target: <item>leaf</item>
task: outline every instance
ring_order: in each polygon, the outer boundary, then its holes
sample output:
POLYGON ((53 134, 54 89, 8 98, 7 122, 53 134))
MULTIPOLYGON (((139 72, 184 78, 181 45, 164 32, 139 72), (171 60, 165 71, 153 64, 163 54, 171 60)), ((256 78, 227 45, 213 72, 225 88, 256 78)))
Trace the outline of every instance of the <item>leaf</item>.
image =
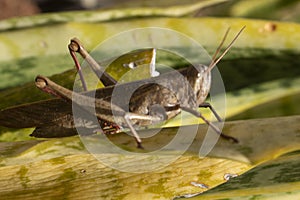
MULTIPOLYGON (((91 197, 132 199, 140 195, 144 198, 159 199, 166 199, 207 190, 207 188, 200 188, 193 185, 194 183, 203 184, 211 188, 225 182, 224 175, 228 173, 239 175, 255 166, 231 160, 249 161, 253 164, 258 164, 277 157, 288 152, 299 150, 299 128, 298 123, 300 116, 230 122, 226 123, 224 132, 240 139, 240 144, 234 144, 220 139, 208 157, 198 158, 199 147, 208 126, 200 125, 197 136, 187 153, 165 168, 155 171, 138 174, 118 171, 104 165, 93 156, 87 153, 78 137, 71 137, 46 141, 20 151, 20 147, 13 147, 17 143, 0 143, 8 148, 12 144, 12 150, 1 159, 0 178, 0 195, 10 199, 37 199, 46 195, 50 198, 58 196, 65 198, 79 199, 86 199, 91 197), (271 128, 276 124, 281 124, 275 129, 271 128), (232 159, 221 159, 217 157, 226 157, 232 159)), ((299 157, 291 155, 263 165, 254 169, 248 173, 228 182, 233 184, 230 190, 237 190, 236 185, 245 187, 250 185, 255 189, 249 188, 245 192, 255 192, 256 184, 264 183, 266 187, 271 180, 278 180, 281 191, 287 191, 283 181, 289 181, 297 187, 297 176, 288 176, 293 179, 279 175, 290 172, 290 167, 299 165, 299 157), (265 172, 275 168, 281 170, 276 179, 269 176, 269 182, 265 182, 265 172), (260 182, 249 182, 247 177, 253 177, 257 174, 258 178, 251 178, 260 182), (243 184, 237 184, 239 179, 244 180, 243 184), (259 175, 262 169, 264 175, 259 175)), ((161 133, 152 138, 144 139, 144 147, 150 151, 164 145, 165 138, 174 136, 177 132, 176 128, 163 129, 161 133)), ((129 150, 137 151, 133 139, 123 134, 110 136, 112 141, 129 150)), ((145 154, 138 154, 136 158, 125 156, 118 160, 129 166, 142 166, 150 160, 144 158, 145 154)), ((239 187, 237 193, 224 192, 227 195, 235 196, 246 190, 239 187)), ((103 151, 101 155, 114 160, 113 155, 103 151)), ((32 144, 32 141, 22 143, 21 145, 32 144)), ((223 185, 216 192, 223 191, 223 185)))
POLYGON ((248 0, 244 1, 240 1, 236 3, 230 8, 230 12, 232 16, 240 17, 255 18, 275 20, 277 20, 294 21, 299 22, 300 18, 299 13, 297 10, 299 6, 299 1, 295 0, 290 1, 278 0, 275 1, 271 0, 264 1, 252 0, 248 0))
MULTIPOLYGON (((249 69, 253 69, 253 65, 258 58, 268 65, 261 68, 266 69, 275 64, 278 58, 282 58, 281 62, 285 65, 291 66, 292 61, 297 64, 297 59, 292 59, 292 57, 299 55, 299 46, 297 42, 297 30, 300 29, 298 24, 256 20, 207 18, 183 18, 179 19, 171 18, 153 18, 151 19, 134 19, 127 21, 121 21, 101 23, 78 23, 74 22, 45 26, 41 26, 28 29, 22 29, 11 31, 5 31, 0 33, 0 44, 3 51, 0 56, 0 62, 1 70, 0 77, 2 81, 0 87, 3 88, 34 80, 37 72, 46 76, 49 76, 72 68, 73 64, 68 54, 67 47, 69 40, 75 36, 81 39, 86 48, 91 51, 102 42, 114 35, 134 28, 153 27, 169 28, 187 35, 201 44, 212 54, 215 50, 227 28, 232 27, 231 35, 235 33, 246 24, 247 28, 234 46, 236 50, 232 49, 230 54, 226 55, 223 61, 235 59, 242 63, 252 59, 252 66, 249 62, 249 69), (274 31, 269 31, 264 29, 265 25, 272 23, 277 27, 274 31), (285 59, 291 60, 288 63, 285 59), (267 58, 271 60, 263 61, 267 58)), ((180 43, 177 43, 182 49, 186 44, 180 43)), ((237 68, 245 65, 236 65, 235 70, 239 70, 237 68)), ((162 36, 162 40, 166 40, 166 36, 162 36)), ((105 59, 113 57, 109 55, 105 59)), ((170 45, 174 44, 170 41, 170 45)))
POLYGON ((299 188, 300 183, 299 182, 299 165, 300 167, 299 153, 294 155, 284 156, 267 162, 256 167, 248 171, 239 177, 233 178, 229 181, 223 184, 192 199, 199 199, 203 200, 214 199, 241 199, 251 199, 258 198, 263 200, 266 199, 297 199, 300 197, 299 188))
POLYGON ((134 7, 129 6, 119 5, 119 8, 111 9, 104 9, 96 11, 79 11, 55 13, 46 14, 26 17, 19 18, 15 18, 4 20, 0 22, 0 31, 15 29, 28 28, 32 27, 49 25, 76 21, 81 22, 93 23, 97 22, 119 20, 131 18, 163 16, 168 17, 176 17, 185 16, 199 11, 213 5, 223 3, 229 0, 207 0, 197 1, 189 0, 184 2, 176 0, 172 2, 165 3, 160 1, 151 1, 149 6, 145 6, 145 2, 142 3, 141 7, 137 7, 136 2, 134 7))

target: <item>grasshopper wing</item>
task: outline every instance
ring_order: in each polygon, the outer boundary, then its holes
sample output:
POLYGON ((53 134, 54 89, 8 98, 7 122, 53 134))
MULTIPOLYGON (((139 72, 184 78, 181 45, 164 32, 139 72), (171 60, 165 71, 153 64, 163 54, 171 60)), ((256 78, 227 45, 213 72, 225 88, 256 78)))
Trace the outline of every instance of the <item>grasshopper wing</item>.
POLYGON ((33 127, 44 126, 48 124, 59 124, 70 123, 62 121, 67 119, 65 116, 69 116, 70 120, 72 117, 72 106, 71 102, 66 102, 60 99, 51 99, 49 100, 39 101, 34 103, 26 104, 18 106, 12 107, 7 108, 0 111, 0 126, 3 126, 11 128, 26 128, 33 127))

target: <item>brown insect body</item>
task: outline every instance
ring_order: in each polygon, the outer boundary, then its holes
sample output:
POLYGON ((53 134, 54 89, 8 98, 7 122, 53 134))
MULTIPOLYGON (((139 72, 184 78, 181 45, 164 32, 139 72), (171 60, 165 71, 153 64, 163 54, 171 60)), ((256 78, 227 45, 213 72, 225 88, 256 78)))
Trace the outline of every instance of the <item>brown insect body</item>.
MULTIPOLYGON (((73 120, 71 111, 72 103, 78 105, 83 113, 89 115, 96 115, 99 121, 106 122, 112 124, 116 123, 129 128, 135 137, 139 147, 141 147, 141 141, 133 125, 147 126, 167 120, 179 114, 183 110, 188 112, 202 119, 218 133, 223 137, 238 142, 235 138, 225 135, 213 124, 204 118, 197 110, 198 107, 209 107, 220 122, 221 119, 210 105, 205 102, 211 86, 211 70, 220 60, 226 53, 244 28, 241 30, 219 58, 215 61, 215 57, 219 51, 226 37, 227 32, 214 57, 212 63, 208 66, 201 65, 193 66, 177 71, 173 71, 162 74, 157 77, 121 84, 113 85, 115 80, 109 82, 107 87, 93 91, 85 92, 81 94, 71 91, 58 85, 47 78, 42 76, 37 76, 36 81, 36 86, 42 90, 65 100, 60 102, 59 108, 52 108, 51 112, 59 115, 48 123, 40 121, 37 118, 23 127, 37 126, 36 131, 31 135, 41 137, 45 137, 47 131, 43 132, 43 127, 61 131, 69 135, 74 132, 76 127, 95 128, 95 124, 89 124, 89 120, 78 117, 73 120), (60 110, 64 104, 69 110, 60 112, 60 110), (114 94, 119 92, 124 95, 118 95, 115 99, 114 94), (57 130, 54 126, 58 126, 57 130)), ((46 106, 53 101, 57 102, 59 99, 55 99, 33 104, 33 107, 40 108, 42 103, 46 106)), ((29 112, 21 106, 16 109, 8 109, 0 112, 4 113, 17 110, 15 115, 22 111, 29 112)), ((83 52, 83 57, 91 59, 83 52)), ((6 125, 10 124, 1 123, 2 119, 0 114, 0 123, 6 125)), ((109 75, 105 74, 105 77, 110 79, 109 75)), ((78 51, 82 53, 80 45, 78 51)), ((77 41, 72 40, 72 45, 77 41)))
MULTIPOLYGON (((179 71, 174 71, 160 75, 160 76, 133 82, 109 86, 82 94, 78 94, 61 87, 45 77, 39 76, 38 75, 36 83, 39 88, 46 92, 67 100, 72 101, 81 106, 93 107, 95 106, 96 111, 100 120, 105 120, 109 122, 114 122, 113 114, 117 112, 121 115, 124 115, 125 111, 143 115, 149 115, 151 111, 151 106, 156 105, 160 105, 166 113, 166 118, 155 121, 158 122, 170 119, 180 113, 181 107, 193 109, 198 108, 201 103, 203 103, 207 96, 210 88, 211 79, 211 75, 209 71, 206 71, 207 67, 203 65, 200 65, 196 67, 192 66, 179 71), (117 90, 123 93, 112 101, 113 92, 117 90), (132 94, 132 96, 126 96, 126 94, 132 94)), ((152 125, 154 121, 148 119, 144 120, 135 120, 135 124, 142 126, 152 125)), ((121 126, 127 126, 123 122, 121 126)))

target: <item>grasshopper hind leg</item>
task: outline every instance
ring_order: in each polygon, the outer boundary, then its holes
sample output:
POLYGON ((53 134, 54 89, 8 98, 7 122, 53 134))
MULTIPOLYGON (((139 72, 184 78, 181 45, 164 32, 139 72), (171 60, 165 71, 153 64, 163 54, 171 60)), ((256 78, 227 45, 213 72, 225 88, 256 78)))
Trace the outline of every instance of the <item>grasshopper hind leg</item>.
POLYGON ((117 82, 114 78, 107 73, 106 73, 104 68, 97 63, 81 44, 81 43, 77 38, 73 38, 68 46, 69 50, 69 52, 73 60, 83 86, 84 91, 88 90, 86 82, 82 72, 82 68, 78 59, 75 53, 79 53, 86 61, 90 66, 91 68, 98 77, 101 82, 106 86, 108 86, 115 85, 117 82))

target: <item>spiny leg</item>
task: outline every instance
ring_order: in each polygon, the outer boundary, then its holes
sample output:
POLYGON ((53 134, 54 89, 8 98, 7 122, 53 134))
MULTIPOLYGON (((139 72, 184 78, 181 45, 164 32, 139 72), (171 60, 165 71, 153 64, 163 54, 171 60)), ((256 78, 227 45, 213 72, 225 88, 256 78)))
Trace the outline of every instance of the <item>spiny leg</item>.
POLYGON ((194 115, 195 116, 200 118, 208 125, 217 133, 222 137, 225 139, 233 141, 234 143, 238 143, 238 140, 236 138, 223 134, 220 129, 208 120, 199 112, 198 111, 188 107, 181 107, 181 109, 194 115))
POLYGON ((207 102, 205 102, 201 104, 200 103, 199 107, 208 108, 209 108, 219 122, 220 122, 224 121, 222 119, 218 114, 211 104, 207 102))
MULTIPOLYGON (((76 55, 76 51, 77 52, 85 59, 86 59, 89 64, 98 77, 99 79, 105 86, 114 85, 118 82, 117 81, 103 70, 99 64, 93 59, 81 44, 79 40, 77 38, 73 38, 68 46, 68 47, 70 54, 73 60, 81 80, 84 91, 88 91, 87 85, 85 79, 83 75, 81 66, 76 55), (99 77, 99 73, 100 75, 102 72, 102 76, 99 77)), ((108 133, 115 132, 110 130, 106 130, 107 126, 108 123, 108 127, 112 126, 113 128, 120 129, 116 124, 108 122, 101 120, 100 125, 102 129, 105 134, 108 132, 108 133)))
POLYGON ((87 89, 87 85, 82 72, 81 66, 78 60, 74 51, 69 47, 69 52, 74 62, 78 73, 80 77, 81 83, 82 81, 82 86, 84 90, 85 91, 89 90, 87 89))
POLYGON ((79 40, 77 38, 73 38, 68 46, 70 54, 74 62, 80 77, 84 90, 87 91, 87 88, 85 80, 83 76, 80 64, 76 56, 76 52, 80 54, 86 61, 90 66, 99 79, 105 86, 114 85, 118 82, 117 81, 107 73, 104 70, 90 55, 81 44, 79 40))

